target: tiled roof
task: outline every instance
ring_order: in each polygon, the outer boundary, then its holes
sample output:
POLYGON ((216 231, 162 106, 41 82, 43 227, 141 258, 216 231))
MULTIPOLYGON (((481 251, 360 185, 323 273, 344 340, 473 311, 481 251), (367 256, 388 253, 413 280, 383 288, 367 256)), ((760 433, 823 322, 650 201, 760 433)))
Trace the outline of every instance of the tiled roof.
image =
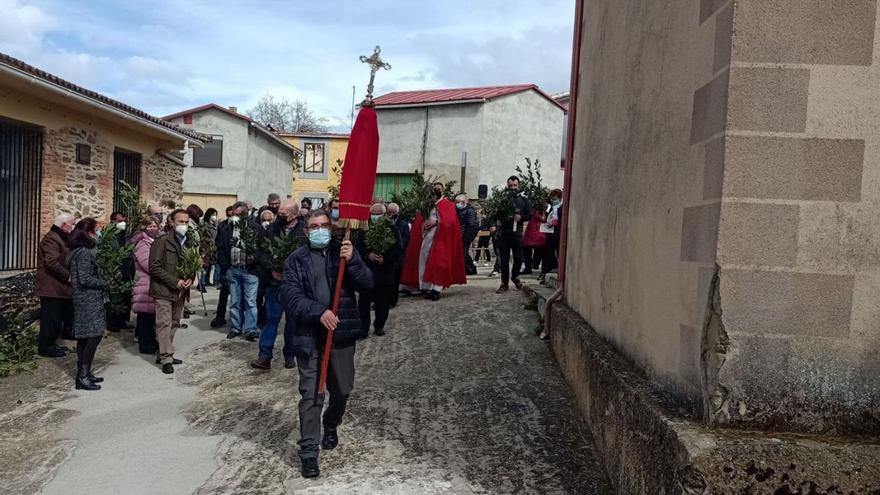
POLYGON ((325 138, 348 139, 351 135, 347 133, 333 133, 329 132, 325 133, 299 132, 290 133, 288 132, 276 132, 276 134, 282 137, 314 138, 325 138))
POLYGON ((554 104, 564 109, 561 105, 534 84, 513 85, 467 88, 392 92, 373 99, 376 107, 417 106, 436 104, 481 103, 497 97, 533 90, 554 104))
POLYGON ((179 127, 119 101, 115 100, 91 90, 79 86, 8 55, 0 52, 0 65, 4 65, 25 73, 29 75, 78 94, 126 113, 136 118, 141 119, 166 128, 183 136, 180 137, 203 142, 210 141, 210 137, 179 127))
POLYGON ((302 152, 298 148, 280 138, 276 133, 264 127, 249 117, 225 107, 214 103, 210 103, 205 105, 182 111, 162 117, 166 120, 173 120, 188 115, 200 113, 211 109, 220 111, 247 122, 252 126, 263 133, 277 143, 296 152, 302 152))

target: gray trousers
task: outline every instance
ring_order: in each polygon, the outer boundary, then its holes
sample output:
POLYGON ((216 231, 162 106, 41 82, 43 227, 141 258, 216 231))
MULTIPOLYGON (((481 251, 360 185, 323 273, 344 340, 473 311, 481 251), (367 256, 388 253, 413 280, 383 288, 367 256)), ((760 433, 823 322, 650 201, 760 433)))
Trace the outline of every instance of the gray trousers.
POLYGON ((298 408, 299 412, 300 436, 298 453, 301 459, 319 457, 321 438, 321 425, 326 430, 334 430, 342 421, 348 399, 353 387, 355 374, 354 365, 354 357, 356 345, 352 344, 348 347, 332 349, 327 378, 327 391, 329 395, 329 405, 321 420, 321 414, 324 402, 324 396, 317 393, 323 350, 313 349, 309 359, 296 358, 299 375, 299 390, 301 397, 298 408))

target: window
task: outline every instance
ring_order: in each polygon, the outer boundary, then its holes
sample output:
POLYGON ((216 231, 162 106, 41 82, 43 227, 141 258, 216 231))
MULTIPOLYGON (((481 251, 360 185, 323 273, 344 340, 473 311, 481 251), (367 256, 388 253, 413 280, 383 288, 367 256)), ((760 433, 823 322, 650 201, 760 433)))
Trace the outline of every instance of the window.
POLYGON ((313 174, 325 174, 325 143, 306 143, 304 147, 304 173, 313 174))
POLYGON ((212 136, 212 141, 206 144, 201 148, 197 148, 193 150, 193 167, 216 168, 222 168, 223 144, 223 136, 212 136))
POLYGON ((0 191, 0 271, 36 268, 37 262, 37 249, 40 238, 40 223, 42 156, 42 133, 40 129, 0 120, 0 191))
POLYGON ((139 153, 132 152, 117 148, 114 151, 114 177, 113 200, 113 209, 117 211, 123 211, 127 216, 131 216, 132 212, 126 211, 124 206, 122 200, 123 182, 140 193, 140 184, 142 157, 139 153))

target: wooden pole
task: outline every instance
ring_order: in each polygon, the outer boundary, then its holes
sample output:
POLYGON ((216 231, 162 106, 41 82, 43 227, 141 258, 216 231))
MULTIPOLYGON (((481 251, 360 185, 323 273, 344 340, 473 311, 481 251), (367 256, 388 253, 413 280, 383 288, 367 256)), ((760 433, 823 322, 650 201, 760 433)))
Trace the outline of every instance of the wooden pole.
MULTIPOLYGON (((323 395, 326 390, 326 382, 334 331, 328 329, 324 349, 318 388, 319 394, 323 395)), ((346 266, 346 260, 340 256, 340 262, 336 282, 335 290, 332 302, 332 309, 333 314, 338 316, 342 285, 346 266)), ((344 237, 344 241, 349 241, 351 232, 350 228, 346 228, 344 237)))

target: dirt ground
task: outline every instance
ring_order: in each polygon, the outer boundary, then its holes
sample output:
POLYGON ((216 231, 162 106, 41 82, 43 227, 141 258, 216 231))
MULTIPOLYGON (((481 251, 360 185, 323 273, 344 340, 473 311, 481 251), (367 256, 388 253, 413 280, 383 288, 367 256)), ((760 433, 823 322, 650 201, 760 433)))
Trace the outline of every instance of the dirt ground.
MULTIPOLYGON (((589 435, 577 416, 574 402, 545 343, 536 338, 537 316, 520 293, 493 294, 498 281, 476 276, 467 287, 452 287, 438 303, 405 297, 393 312, 384 337, 373 336, 358 344, 356 381, 337 449, 321 455, 322 476, 316 480, 301 479, 295 443, 298 438, 296 371, 282 368, 280 335, 272 371, 254 371, 246 364, 256 356, 256 343, 226 339, 223 332, 210 329, 200 307, 178 338, 179 355, 184 361, 173 376, 162 375, 149 359, 136 354, 129 332, 109 337, 99 350, 99 365, 106 379, 104 391, 89 393, 72 390, 73 358, 42 360, 37 371, 0 380, 0 487, 2 493, 304 493, 604 494, 611 493, 589 435)), ((207 293, 209 308, 216 300, 216 290, 207 293)))

